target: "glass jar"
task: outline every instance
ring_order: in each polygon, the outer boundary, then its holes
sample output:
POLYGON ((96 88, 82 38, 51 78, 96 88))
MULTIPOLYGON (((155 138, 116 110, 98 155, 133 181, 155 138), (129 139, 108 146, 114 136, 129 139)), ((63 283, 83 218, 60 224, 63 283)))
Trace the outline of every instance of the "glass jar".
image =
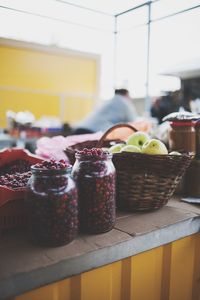
POLYGON ((116 186, 116 175, 115 168, 112 162, 112 155, 108 153, 104 153, 103 155, 99 156, 76 153, 76 161, 73 167, 72 172, 72 177, 76 180, 78 189, 80 212, 80 220, 81 228, 84 232, 93 233, 101 233, 106 232, 110 230, 114 227, 116 216, 115 190, 116 186))
POLYGON ((32 175, 29 181, 26 200, 27 211, 29 218, 28 222, 33 239, 41 244, 53 246, 58 246, 66 244, 72 241, 77 236, 78 230, 78 197, 76 185, 70 175, 71 168, 51 170, 40 169, 33 167, 31 168, 32 172, 32 175))
POLYGON ((200 174, 200 160, 198 159, 193 159, 188 169, 187 170, 185 177, 185 187, 184 191, 186 196, 191 197, 195 197, 199 198, 200 196, 200 186, 199 182, 200 174))
POLYGON ((190 152, 191 154, 195 154, 196 152, 196 138, 195 127, 195 122, 191 121, 172 121, 174 122, 170 122, 171 127, 169 131, 169 145, 170 151, 181 151, 190 152))
POLYGON ((199 119, 196 123, 195 127, 196 133, 196 157, 199 158, 200 158, 200 121, 199 119))

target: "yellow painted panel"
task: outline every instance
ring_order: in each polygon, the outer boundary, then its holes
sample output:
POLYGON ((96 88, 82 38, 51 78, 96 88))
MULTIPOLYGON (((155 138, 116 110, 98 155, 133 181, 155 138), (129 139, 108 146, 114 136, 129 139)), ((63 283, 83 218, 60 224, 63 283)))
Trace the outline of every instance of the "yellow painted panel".
POLYGON ((118 261, 120 262, 113 263, 112 266, 112 278, 111 295, 111 299, 109 300, 121 300, 122 290, 122 283, 121 285, 122 279, 122 261, 118 261))
POLYGON ((65 98, 64 107, 63 120, 66 122, 73 123, 79 121, 85 117, 93 110, 94 104, 94 100, 92 99, 74 98, 70 98, 65 98))
POLYGON ((36 117, 37 118, 39 118, 44 115, 49 115, 59 117, 60 115, 60 98, 57 96, 48 95, 44 94, 36 94, 24 93, 12 91, 1 91, 0 89, 0 126, 6 126, 6 112, 8 109, 12 110, 16 112, 23 110, 28 110, 32 112, 36 117))
POLYGON ((142 253, 133 257, 132 258, 132 265, 131 272, 132 270, 131 283, 131 288, 130 299, 135 300, 160 300, 161 292, 162 267, 162 261, 163 249, 164 248, 160 247, 153 250, 142 253))
POLYGON ((193 273, 194 269, 195 241, 196 236, 189 236, 189 237, 182 239, 172 243, 171 261, 170 280, 170 287, 169 300, 192 300, 193 273))
POLYGON ((172 248, 172 243, 171 243, 164 246, 163 247, 163 251, 162 268, 162 280, 161 295, 161 299, 164 300, 169 300, 170 282, 171 261, 172 254, 171 256, 172 248))
POLYGON ((80 55, 72 54, 50 53, 42 51, 29 49, 5 46, 0 45, 0 126, 6 127, 5 111, 9 109, 16 111, 29 110, 33 112, 37 119, 43 115, 54 115, 62 118, 62 121, 73 122, 78 121, 90 112, 94 101, 90 99, 89 100, 72 98, 68 99, 67 111, 61 114, 62 107, 60 101, 59 96, 61 92, 70 93, 83 93, 95 94, 97 90, 97 60, 91 57, 85 57, 80 55), (39 94, 34 93, 35 90, 40 91, 45 91, 46 94, 39 94), (56 93, 59 95, 52 95, 56 93))
POLYGON ((28 49, 23 49, 5 46, 0 46, 0 86, 9 86, 36 89, 42 89, 57 92, 66 91, 76 92, 95 93, 97 88, 97 64, 95 59, 73 55, 56 54, 28 49))
POLYGON ((200 234, 196 234, 195 237, 195 255, 194 266, 193 283, 193 294, 192 299, 195 300, 200 300, 200 234))
POLYGON ((112 265, 110 265, 103 267, 99 268, 95 271, 90 271, 82 274, 81 289, 81 300, 94 300, 92 299, 99 300, 111 300, 112 282, 112 265))

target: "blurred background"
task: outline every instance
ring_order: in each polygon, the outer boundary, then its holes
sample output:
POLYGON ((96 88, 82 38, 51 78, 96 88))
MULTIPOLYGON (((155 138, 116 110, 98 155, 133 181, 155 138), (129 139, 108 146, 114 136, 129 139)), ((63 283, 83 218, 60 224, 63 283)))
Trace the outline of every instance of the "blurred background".
POLYGON ((100 103, 112 97, 115 88, 125 88, 129 90, 139 116, 160 123, 163 116, 170 112, 182 109, 190 111, 200 112, 200 38, 199 34, 200 22, 200 2, 196 0, 157 0, 153 1, 135 0, 73 0, 69 1, 61 0, 0 0, 0 126, 1 130, 0 143, 1 148, 8 145, 23 145, 30 142, 29 148, 34 147, 31 142, 41 136, 68 135, 71 126, 89 114, 100 103))

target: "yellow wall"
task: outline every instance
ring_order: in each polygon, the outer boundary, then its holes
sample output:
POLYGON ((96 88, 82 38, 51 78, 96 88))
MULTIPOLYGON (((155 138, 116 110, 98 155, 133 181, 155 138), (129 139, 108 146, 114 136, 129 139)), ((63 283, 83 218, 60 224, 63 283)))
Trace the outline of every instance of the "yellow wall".
POLYGON ((95 300, 187 300, 200 300, 200 234, 196 234, 171 243, 122 260, 70 278, 32 291, 11 299, 14 300, 95 300))
POLYGON ((78 120, 87 114, 93 108, 95 94, 97 93, 97 62, 96 58, 83 56, 85 55, 55 53, 33 49, 15 47, 0 45, 0 126, 6 126, 5 113, 7 109, 17 111, 26 109, 32 111, 35 115, 38 118, 45 114, 63 117, 63 121, 72 122, 78 120))

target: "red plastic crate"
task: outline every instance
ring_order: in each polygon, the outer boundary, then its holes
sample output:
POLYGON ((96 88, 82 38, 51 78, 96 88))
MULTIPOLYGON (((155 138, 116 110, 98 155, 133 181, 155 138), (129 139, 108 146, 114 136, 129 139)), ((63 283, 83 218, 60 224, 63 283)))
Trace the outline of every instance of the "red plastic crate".
MULTIPOLYGON (((4 186, 0 186, 0 230, 22 226, 24 223, 25 215, 24 200, 26 188, 20 188, 14 189, 8 188, 4 186)), ((23 149, 15 148, 5 149, 0 152, 0 169, 5 165, 17 160, 24 160, 28 161, 33 164, 35 164, 42 161, 42 159, 32 154, 28 151, 23 149)))

